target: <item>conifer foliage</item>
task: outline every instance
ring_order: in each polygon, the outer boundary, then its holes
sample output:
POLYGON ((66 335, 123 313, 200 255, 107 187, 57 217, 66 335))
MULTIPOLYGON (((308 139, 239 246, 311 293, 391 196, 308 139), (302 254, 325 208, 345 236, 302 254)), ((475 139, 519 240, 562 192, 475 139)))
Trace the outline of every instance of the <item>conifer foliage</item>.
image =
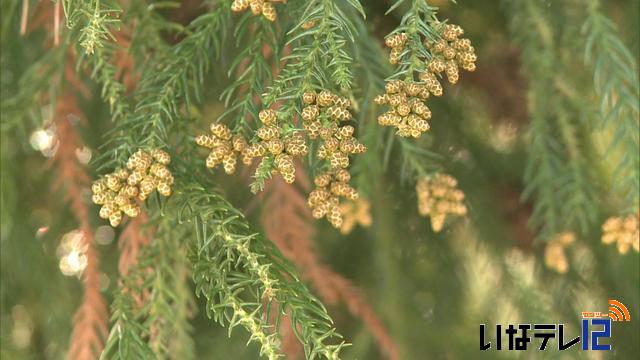
MULTIPOLYGON (((438 357, 474 357, 477 323, 501 322, 495 303, 526 318, 530 310, 547 322, 571 323, 586 303, 570 302, 568 294, 617 296, 639 309, 638 274, 640 243, 640 132, 637 18, 615 12, 630 2, 512 0, 480 5, 433 0, 362 1, 358 0, 83 0, 6 0, 2 6, 1 46, 2 308, 2 358, 132 359, 263 358, 269 359, 422 358, 427 351, 438 357), (624 30, 627 24, 636 30, 635 38, 624 30), (495 294, 478 284, 492 284, 495 294)), ((640 351, 627 333, 616 341, 623 356, 640 351)))

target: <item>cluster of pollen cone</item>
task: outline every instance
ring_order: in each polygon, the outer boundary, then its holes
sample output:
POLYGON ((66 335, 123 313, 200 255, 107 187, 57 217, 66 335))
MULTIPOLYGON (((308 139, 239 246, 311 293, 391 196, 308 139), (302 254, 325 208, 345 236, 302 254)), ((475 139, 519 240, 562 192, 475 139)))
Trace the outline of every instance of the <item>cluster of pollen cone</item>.
POLYGON ((213 122, 210 126, 210 134, 198 135, 195 140, 198 145, 208 148, 211 150, 206 160, 206 167, 213 168, 222 163, 224 170, 228 175, 234 173, 236 169, 237 159, 238 155, 242 153, 247 148, 247 143, 243 136, 238 134, 234 135, 231 132, 225 125, 213 122))
POLYGON ((412 82, 406 82, 398 80, 392 80, 386 84, 385 89, 386 93, 375 98, 374 102, 380 105, 386 104, 392 109, 378 116, 378 123, 383 126, 392 126, 396 128, 398 136, 419 138, 422 133, 427 131, 430 127, 427 120, 431 118, 431 111, 424 102, 429 96, 430 89, 425 85, 412 82))
POLYGON ((116 227, 122 222, 123 214, 132 218, 138 216, 141 211, 138 201, 145 201, 154 190, 166 197, 171 196, 174 179, 167 166, 171 160, 169 154, 159 149, 155 149, 148 152, 144 150, 139 150, 128 159, 126 168, 122 168, 104 176, 92 184, 92 200, 95 204, 102 205, 98 215, 102 218, 109 220, 111 226, 116 227))
POLYGON ((622 254, 626 254, 631 247, 637 252, 640 252, 640 223, 638 214, 630 214, 630 215, 618 217, 612 217, 606 220, 602 227, 603 234, 602 237, 602 243, 607 244, 616 243, 618 251, 622 254))
POLYGON ((314 179, 315 188, 309 195, 307 203, 312 210, 313 217, 319 219, 326 216, 327 220, 336 228, 341 228, 343 221, 343 214, 340 207, 342 198, 352 201, 358 199, 358 192, 348 184, 351 177, 348 171, 344 169, 334 169, 318 174, 314 179))
POLYGON ((571 232, 562 232, 562 233, 555 235, 547 244, 545 248, 544 258, 545 264, 548 268, 562 274, 566 273, 569 268, 569 262, 566 255, 565 249, 575 242, 575 234, 571 232))
POLYGON ((308 203, 315 218, 326 217, 332 225, 339 228, 342 223, 342 214, 340 210, 341 199, 354 200, 359 194, 348 184, 350 175, 346 168, 350 165, 349 155, 364 153, 367 148, 354 137, 355 127, 341 124, 352 119, 350 100, 323 89, 321 92, 305 91, 302 98, 304 106, 301 111, 302 130, 297 129, 279 119, 278 113, 272 109, 261 110, 258 115, 260 123, 253 140, 249 143, 241 134, 233 134, 231 130, 223 124, 213 123, 210 127, 211 133, 197 136, 195 140, 198 145, 208 148, 210 152, 205 165, 210 168, 222 164, 226 173, 230 174, 234 172, 239 157, 245 165, 251 165, 256 158, 261 159, 257 169, 270 168, 272 174, 280 174, 286 183, 292 184, 295 180, 295 159, 307 155, 310 150, 306 139, 319 141, 315 156, 326 162, 328 170, 317 176, 315 180, 316 187, 309 196, 308 203))
MULTIPOLYGON (((438 27, 439 31, 439 37, 438 41, 424 40, 424 44, 430 56, 419 59, 425 67, 419 73, 419 82, 415 81, 411 73, 405 81, 391 80, 385 88, 385 94, 376 97, 374 101, 379 105, 387 105, 389 109, 378 117, 378 123, 383 126, 392 126, 396 128, 398 136, 418 138, 429 129, 428 121, 432 114, 424 102, 430 95, 439 96, 443 95, 443 89, 440 79, 443 73, 451 84, 457 83, 459 79, 459 69, 461 68, 467 71, 474 71, 476 67, 475 62, 477 57, 469 39, 459 38, 464 32, 460 26, 449 24, 445 24, 438 27)), ((385 45, 391 49, 389 57, 390 63, 397 64, 402 60, 409 37, 406 33, 397 33, 385 38, 385 45)))
POLYGON ((348 184, 352 175, 346 169, 350 164, 349 155, 360 154, 366 152, 366 147, 353 136, 355 129, 352 125, 341 125, 341 122, 349 121, 353 117, 350 111, 351 101, 345 97, 341 97, 326 90, 322 90, 318 93, 310 91, 303 93, 303 101, 305 106, 302 110, 301 115, 305 132, 310 139, 320 138, 320 145, 317 151, 318 158, 325 160, 329 166, 328 170, 317 175, 314 179, 315 188, 309 195, 307 203, 312 210, 312 215, 318 219, 325 217, 336 228, 341 228, 343 221, 343 213, 340 207, 344 200, 351 201, 358 199, 358 192, 348 184))
POLYGON ((365 228, 369 227, 373 221, 370 212, 370 203, 365 199, 359 198, 352 201, 346 202, 340 204, 340 209, 343 219, 342 224, 340 228, 340 232, 345 235, 350 233, 354 229, 356 225, 360 225, 365 228))
POLYGON ((308 148, 301 133, 297 131, 292 131, 284 134, 278 125, 275 111, 269 109, 260 111, 259 116, 262 126, 256 130, 257 141, 249 145, 241 134, 233 135, 227 126, 215 122, 210 126, 211 134, 196 136, 196 144, 211 149, 206 162, 206 167, 213 168, 222 163, 225 173, 230 174, 235 173, 238 157, 246 165, 250 165, 254 158, 260 158, 264 161, 273 161, 274 166, 272 173, 280 173, 286 183, 293 183, 295 179, 294 157, 307 155, 308 148))
POLYGON ((305 106, 302 110, 301 115, 305 132, 310 139, 321 138, 321 145, 318 149, 318 157, 329 162, 332 168, 345 168, 349 166, 349 155, 364 153, 367 148, 353 136, 355 130, 353 126, 347 125, 341 126, 340 123, 351 120, 352 116, 349 110, 351 106, 350 100, 324 90, 318 93, 308 91, 303 94, 303 101, 305 106))
POLYGON ((459 80, 459 68, 472 72, 476 69, 475 62, 477 58, 474 47, 471 44, 470 40, 465 38, 459 38, 464 32, 462 28, 457 25, 448 24, 441 27, 440 40, 433 42, 428 41, 424 43, 432 54, 432 58, 426 63, 428 71, 421 73, 421 80, 427 82, 430 76, 445 74, 449 83, 454 84, 459 80))
POLYGON ((244 11, 248 9, 255 15, 260 15, 264 16, 267 20, 271 21, 275 21, 277 18, 277 13, 275 8, 274 3, 282 2, 286 2, 286 0, 234 0, 231 5, 231 10, 234 12, 240 12, 244 11))
POLYGON ((419 212, 421 215, 430 217, 432 227, 435 232, 439 232, 443 227, 445 221, 448 216, 462 216, 467 213, 467 209, 464 203, 464 193, 457 188, 457 180, 449 175, 439 173, 433 174, 435 175, 420 178, 416 185, 419 212))
POLYGON ((300 131, 293 129, 285 132, 279 122, 276 112, 271 109, 264 109, 259 114, 259 118, 263 125, 255 132, 259 140, 248 147, 244 154, 244 160, 245 164, 250 164, 254 158, 261 158, 261 161, 273 161, 274 167, 272 173, 280 173, 286 183, 292 184, 295 180, 295 173, 294 158, 305 156, 308 152, 308 147, 304 138, 300 131))

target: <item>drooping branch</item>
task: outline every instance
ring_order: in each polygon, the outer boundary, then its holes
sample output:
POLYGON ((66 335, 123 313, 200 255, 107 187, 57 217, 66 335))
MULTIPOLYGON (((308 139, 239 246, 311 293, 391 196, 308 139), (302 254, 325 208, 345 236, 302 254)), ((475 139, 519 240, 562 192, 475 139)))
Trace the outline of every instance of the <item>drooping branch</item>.
POLYGON ((57 171, 57 177, 54 185, 56 189, 62 189, 65 193, 65 198, 69 204, 71 210, 79 224, 87 262, 83 275, 84 293, 81 304, 74 317, 69 354, 73 359, 93 359, 97 357, 104 345, 104 341, 107 335, 107 325, 108 313, 105 301, 100 291, 99 266, 98 252, 95 248, 93 232, 88 206, 83 200, 82 193, 89 184, 89 176, 85 167, 79 163, 76 154, 76 150, 82 147, 80 138, 71 121, 71 116, 81 116, 74 94, 67 90, 58 100, 55 111, 55 121, 58 137, 58 148, 52 162, 57 171))
MULTIPOLYGON (((344 303, 352 314, 362 320, 378 342, 381 351, 391 359, 399 359, 398 349, 382 322, 377 316, 371 307, 353 284, 342 276, 331 269, 321 261, 313 246, 314 225, 311 213, 306 204, 305 197, 294 187, 288 186, 278 179, 273 181, 266 189, 266 200, 262 220, 266 236, 271 239, 287 258, 293 262, 300 269, 302 278, 308 280, 318 293, 321 300, 327 304, 336 305, 344 303)), ((302 187, 310 188, 309 180, 305 177, 301 177, 299 182, 302 187)))
POLYGON ((599 109, 600 115, 599 128, 610 126, 613 130, 613 136, 609 146, 609 153, 617 150, 622 154, 616 168, 614 186, 625 200, 624 211, 628 213, 636 213, 640 202, 640 150, 640 85, 639 85, 637 60, 619 37, 615 24, 599 10, 599 0, 586 0, 588 16, 582 28, 587 37, 585 44, 585 62, 593 69, 593 83, 595 91, 599 98, 599 109))

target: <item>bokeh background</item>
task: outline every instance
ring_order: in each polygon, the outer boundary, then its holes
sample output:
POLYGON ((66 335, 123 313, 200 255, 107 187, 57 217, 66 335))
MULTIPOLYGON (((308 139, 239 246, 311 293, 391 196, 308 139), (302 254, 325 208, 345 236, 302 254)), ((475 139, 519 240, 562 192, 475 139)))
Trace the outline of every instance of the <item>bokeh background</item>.
MULTIPOLYGON (((368 170, 357 179, 370 205, 371 226, 357 226, 347 235, 309 217, 296 204, 306 195, 275 179, 261 196, 253 196, 236 178, 214 175, 230 201, 245 212, 253 225, 281 245, 293 239, 287 250, 310 287, 327 306, 339 332, 353 345, 344 351, 345 359, 379 359, 395 354, 403 359, 530 358, 635 358, 640 350, 640 256, 634 250, 622 255, 615 246, 602 244, 601 223, 624 209, 610 185, 628 174, 615 172, 617 153, 604 157, 613 132, 611 127, 597 128, 576 137, 592 145, 598 161, 588 165, 595 173, 597 189, 595 220, 582 230, 572 229, 576 240, 564 249, 562 258, 545 263, 545 253, 551 241, 530 224, 536 197, 523 198, 529 152, 531 114, 536 111, 531 91, 543 80, 532 69, 536 60, 520 34, 539 30, 530 29, 526 9, 533 5, 544 11, 539 20, 554 31, 558 58, 549 59, 558 81, 567 81, 585 107, 568 116, 581 117, 585 111, 597 117, 598 96, 593 90, 593 70, 584 64, 585 18, 586 1, 428 1, 439 8, 439 17, 463 26, 478 53, 477 71, 462 74, 460 84, 447 88, 443 97, 429 100, 434 115, 428 138, 419 144, 438 157, 439 169, 456 177, 467 198, 468 216, 448 222, 442 232, 433 232, 428 219, 418 216, 414 183, 401 177, 406 154, 377 135, 369 151, 357 165, 368 170), (609 298, 621 300, 631 311, 631 322, 613 323, 613 353, 583 352, 575 347, 567 351, 479 352, 478 324, 565 323, 569 335, 578 336, 581 311, 607 311, 609 298), (562 262, 566 272, 548 264, 562 262)), ((33 64, 51 55, 50 65, 68 61, 52 56, 53 3, 32 1, 26 31, 21 35, 23 1, 2 2, 1 67, 2 125, 1 166, 1 358, 6 359, 63 359, 73 339, 74 314, 81 304, 86 258, 78 241, 77 209, 91 208, 87 216, 101 261, 95 275, 108 305, 117 287, 123 243, 143 233, 140 224, 114 230, 97 217, 88 186, 71 188, 64 182, 77 176, 93 179, 98 172, 92 165, 109 133, 109 106, 100 99, 100 87, 81 69, 75 78, 77 82, 63 91, 51 84, 61 69, 75 73, 74 63, 34 71, 33 64), (52 117, 69 120, 52 128, 52 117)), ((226 329, 206 318, 202 302, 195 298, 189 312, 191 334, 197 359, 257 359, 258 350, 239 329, 229 339, 226 329)), ((218 96, 231 81, 225 70, 237 49, 231 42, 227 55, 207 74, 205 104, 194 110, 192 129, 202 129, 225 109, 218 96)), ((640 1, 601 1, 600 10, 616 25, 617 35, 632 53, 637 77, 640 1)), ((363 1, 367 14, 366 24, 384 58, 383 39, 399 22, 404 6, 385 17, 390 1, 363 1)), ((185 24, 203 10, 196 1, 188 1, 162 15, 185 24)), ((373 124, 380 108, 359 115, 364 124, 373 124)), ((135 83, 135 69, 142 65, 121 63, 120 68, 134 67, 128 80, 135 83)), ((288 353, 300 357, 300 349, 288 342, 288 353)), ((550 87, 548 97, 567 96, 550 87)), ((360 76, 362 68, 354 64, 355 75, 360 76)), ((241 183, 249 183, 249 172, 241 183)), ((192 287, 186 275, 185 287, 192 287)))

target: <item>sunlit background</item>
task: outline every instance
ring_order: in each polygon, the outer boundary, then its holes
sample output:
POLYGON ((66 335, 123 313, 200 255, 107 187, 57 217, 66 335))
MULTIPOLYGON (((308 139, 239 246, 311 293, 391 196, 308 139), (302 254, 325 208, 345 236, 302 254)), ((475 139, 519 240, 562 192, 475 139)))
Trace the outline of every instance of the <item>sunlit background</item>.
MULTIPOLYGON (((419 217, 415 185, 398 181, 401 160, 397 148, 388 154, 390 165, 366 176, 371 191, 346 211, 355 213, 342 233, 319 221, 312 236, 317 258, 353 285, 359 301, 325 301, 338 331, 353 345, 344 350, 344 359, 379 359, 393 347, 401 359, 538 358, 635 358, 640 352, 640 259, 636 238, 602 238, 602 224, 620 208, 618 200, 611 198, 597 210, 597 220, 584 232, 568 230, 551 238, 539 239, 529 222, 535 199, 523 197, 530 105, 526 91, 536 80, 527 77, 520 44, 510 31, 510 2, 526 8, 528 1, 478 2, 428 1, 440 9, 440 17, 462 25, 478 53, 477 72, 461 74, 461 83, 429 103, 434 116, 427 146, 444 157, 444 170, 458 179, 458 187, 465 193, 466 216, 448 219, 441 232, 435 232, 428 218, 419 217), (631 322, 613 323, 613 353, 577 350, 537 352, 537 339, 532 340, 530 352, 501 351, 479 352, 479 324, 566 323, 568 336, 579 336, 581 311, 608 311, 608 299, 618 299, 630 309, 631 322), (381 323, 368 321, 363 303, 381 323), (380 343, 380 332, 388 334, 392 345, 380 343)), ((20 35, 22 1, 2 2, 1 78, 2 112, 1 176, 2 184, 1 231, 1 358, 6 359, 64 359, 70 345, 75 313, 82 300, 82 283, 87 267, 87 246, 64 180, 74 176, 74 169, 83 169, 93 179, 98 172, 92 165, 109 133, 109 106, 99 98, 100 88, 84 74, 77 104, 71 111, 55 109, 55 96, 64 96, 56 90, 44 98, 34 93, 46 84, 24 84, 20 79, 51 45, 52 21, 44 20, 38 29, 20 35), (67 145, 56 117, 66 119, 67 126, 81 138, 67 145), (24 97, 21 103, 12 102, 17 93, 24 97)), ((201 298, 196 300, 189 315, 196 359, 258 359, 258 346, 248 343, 246 333, 237 329, 229 339, 226 329, 207 319, 201 298)), ((119 282, 118 261, 123 248, 123 228, 114 229, 98 217, 88 184, 75 192, 73 197, 90 208, 90 228, 101 260, 97 275, 102 295, 110 302, 119 282)), ((620 37, 638 60, 640 4, 637 0, 600 2, 604 12, 614 21, 620 37)), ((244 210, 255 228, 265 230, 263 198, 254 196, 235 178, 217 174, 217 180, 235 206, 244 210)), ((206 104, 194 112, 194 129, 203 129, 225 109, 217 99, 228 82, 225 62, 215 66, 206 83, 206 104)), ((400 12, 384 16, 389 1, 365 1, 369 26, 379 41, 399 23, 400 12)), ((614 151, 593 167, 604 189, 619 175, 613 165, 621 155, 614 151)), ((610 127, 589 134, 597 153, 604 154, 613 133, 610 127)), ((584 72, 583 53, 573 53, 577 65, 568 71, 584 72)), ((580 37, 582 24, 573 16, 565 20, 580 37)), ((563 22, 558 15, 547 19, 551 25, 563 22)), ((572 7, 583 7, 582 1, 571 0, 572 7)), ((187 21, 176 14, 176 21, 187 21)), ((560 96, 550 89, 549 96, 560 96)))

